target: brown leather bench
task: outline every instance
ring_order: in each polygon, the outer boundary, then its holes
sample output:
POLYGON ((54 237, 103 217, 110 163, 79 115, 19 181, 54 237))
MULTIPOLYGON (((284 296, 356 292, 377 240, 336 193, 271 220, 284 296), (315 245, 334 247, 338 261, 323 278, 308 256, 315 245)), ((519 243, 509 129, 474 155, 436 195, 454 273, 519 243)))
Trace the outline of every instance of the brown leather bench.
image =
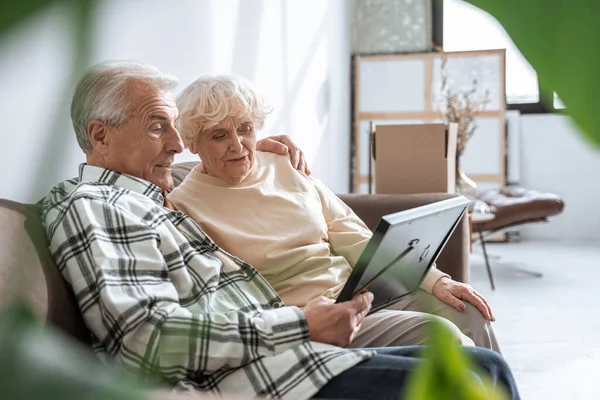
POLYGON ((491 234, 517 226, 537 222, 547 222, 548 218, 560 214, 564 208, 564 201, 558 195, 531 190, 519 187, 506 187, 498 189, 492 189, 481 192, 477 194, 477 200, 474 209, 481 212, 485 211, 476 209, 486 207, 488 212, 495 214, 495 218, 491 221, 487 222, 482 225, 482 230, 491 234))
MULTIPOLYGON (((519 187, 506 187, 498 189, 492 189, 478 192, 472 206, 473 212, 485 214, 487 213, 494 214, 494 218, 488 221, 477 224, 476 229, 479 235, 474 237, 474 240, 480 240, 484 254, 485 261, 491 286, 494 290, 494 284, 485 244, 485 238, 513 228, 534 223, 547 222, 550 217, 560 214, 564 208, 564 201, 560 196, 550 193, 546 193, 519 187)), ((538 277, 543 275, 538 272, 523 270, 522 271, 538 277)))

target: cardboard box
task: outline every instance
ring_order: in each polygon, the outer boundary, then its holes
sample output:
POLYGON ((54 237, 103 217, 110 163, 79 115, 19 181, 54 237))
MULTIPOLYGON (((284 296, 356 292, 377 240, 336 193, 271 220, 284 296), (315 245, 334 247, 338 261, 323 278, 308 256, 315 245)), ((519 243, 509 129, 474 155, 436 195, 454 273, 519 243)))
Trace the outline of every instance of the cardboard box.
POLYGON ((457 130, 457 123, 448 124, 382 125, 377 125, 374 132, 375 168, 374 175, 375 193, 382 194, 409 194, 442 192, 455 193, 457 130))

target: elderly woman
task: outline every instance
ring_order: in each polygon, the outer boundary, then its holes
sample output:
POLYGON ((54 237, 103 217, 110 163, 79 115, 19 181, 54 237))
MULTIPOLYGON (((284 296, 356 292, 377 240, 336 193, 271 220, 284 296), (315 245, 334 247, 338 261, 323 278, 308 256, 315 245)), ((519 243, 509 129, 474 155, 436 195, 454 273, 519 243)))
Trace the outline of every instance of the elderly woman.
MULTIPOLYGON (((372 234, 356 214, 320 181, 293 168, 288 157, 256 151, 256 133, 262 127, 269 110, 251 86, 241 78, 224 76, 204 76, 192 83, 176 98, 180 115, 176 123, 186 147, 202 160, 170 195, 170 200, 198 222, 204 230, 219 246, 253 265, 270 283, 287 305, 305 306, 311 300, 324 295, 323 301, 333 301, 340 292, 372 234)), ((451 319, 479 346, 499 350, 489 322, 493 317, 487 302, 467 285, 456 282, 436 268, 432 268, 421 286, 423 292, 388 309, 367 316, 354 342, 355 347, 422 344, 426 333, 424 329, 431 315, 412 311, 424 305, 424 299, 433 311, 451 319), (460 299, 472 303, 466 305, 460 299)), ((445 319, 439 318, 453 329, 458 341, 464 344, 473 344, 455 325, 445 319)))

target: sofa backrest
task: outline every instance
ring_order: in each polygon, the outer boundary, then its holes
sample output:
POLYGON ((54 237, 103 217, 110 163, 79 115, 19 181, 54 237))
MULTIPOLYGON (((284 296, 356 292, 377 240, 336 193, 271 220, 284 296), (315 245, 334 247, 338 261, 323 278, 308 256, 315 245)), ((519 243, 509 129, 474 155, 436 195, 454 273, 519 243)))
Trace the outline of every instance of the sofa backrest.
POLYGON ((176 188, 189 173, 199 162, 184 162, 182 163, 178 163, 173 165, 172 170, 172 174, 174 185, 176 188))
POLYGON ((25 301, 30 307, 41 323, 50 324, 84 342, 89 342, 89 335, 72 294, 57 268, 47 246, 47 241, 41 221, 41 205, 31 205, 0 199, 0 308, 4 308, 13 302, 19 300, 25 301))

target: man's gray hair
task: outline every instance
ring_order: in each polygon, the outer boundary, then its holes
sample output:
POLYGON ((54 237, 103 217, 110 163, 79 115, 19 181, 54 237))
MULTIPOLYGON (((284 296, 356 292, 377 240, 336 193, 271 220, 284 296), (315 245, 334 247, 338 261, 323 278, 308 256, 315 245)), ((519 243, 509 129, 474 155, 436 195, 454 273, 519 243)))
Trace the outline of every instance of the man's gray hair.
POLYGON ((125 123, 133 105, 128 104, 127 89, 130 82, 140 82, 161 90, 170 91, 176 86, 177 82, 175 77, 165 74, 155 67, 135 61, 123 60, 125 61, 110 61, 99 63, 86 70, 83 77, 77 85, 71 105, 71 118, 79 145, 86 154, 91 151, 91 145, 87 131, 89 122, 93 120, 100 120, 110 125, 117 126, 125 123))

